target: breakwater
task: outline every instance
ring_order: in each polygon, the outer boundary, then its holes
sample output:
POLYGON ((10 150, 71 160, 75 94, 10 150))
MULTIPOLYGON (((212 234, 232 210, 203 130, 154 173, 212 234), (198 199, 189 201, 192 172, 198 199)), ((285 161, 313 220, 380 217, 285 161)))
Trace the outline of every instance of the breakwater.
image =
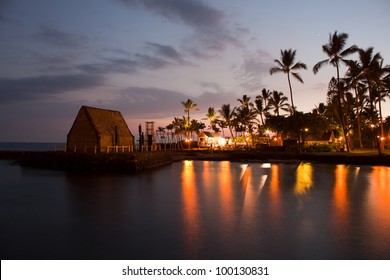
POLYGON ((0 151, 0 159, 13 160, 18 164, 30 167, 52 169, 76 171, 103 171, 127 173, 137 172, 171 163, 172 161, 172 157, 171 153, 167 152, 130 153, 100 153, 96 154, 86 153, 49 152, 18 151, 0 151))

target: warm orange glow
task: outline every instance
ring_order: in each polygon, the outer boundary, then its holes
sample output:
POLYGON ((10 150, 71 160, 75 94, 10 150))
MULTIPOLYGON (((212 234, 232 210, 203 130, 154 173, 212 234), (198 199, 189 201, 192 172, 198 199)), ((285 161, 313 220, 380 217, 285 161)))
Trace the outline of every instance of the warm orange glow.
POLYGON ((333 203, 334 205, 333 222, 336 230, 338 230, 339 234, 342 234, 348 225, 348 213, 349 211, 347 187, 348 168, 344 164, 340 164, 336 166, 335 173, 335 179, 333 195, 333 203))
POLYGON ((271 222, 272 220, 272 226, 276 229, 280 229, 282 224, 281 221, 282 211, 282 207, 281 209, 282 203, 280 197, 280 183, 279 178, 280 174, 280 166, 276 164, 272 164, 274 165, 271 165, 270 192, 269 191, 270 199, 269 197, 270 208, 269 215, 273 216, 272 217, 271 222))
POLYGON ((380 166, 374 166, 372 169, 371 175, 369 179, 370 184, 368 189, 367 212, 367 217, 372 217, 368 220, 369 224, 369 227, 375 229, 375 237, 370 240, 373 246, 379 250, 380 250, 383 245, 383 240, 389 235, 390 221, 390 167, 380 166))
POLYGON ((228 161, 223 161, 220 163, 223 171, 219 173, 219 187, 221 208, 222 216, 224 221, 227 226, 233 226, 233 221, 232 219, 234 215, 233 207, 233 192, 231 172, 230 171, 231 167, 231 163, 228 161))
POLYGON ((183 206, 184 222, 185 241, 190 251, 189 253, 194 257, 198 255, 200 240, 200 228, 198 202, 198 198, 196 182, 195 174, 194 169, 194 162, 186 160, 184 164, 183 170, 181 175, 182 183, 183 206))
POLYGON ((296 183, 294 189, 294 194, 298 196, 306 195, 309 190, 312 186, 312 175, 313 169, 311 164, 309 163, 301 163, 298 167, 296 171, 296 183))

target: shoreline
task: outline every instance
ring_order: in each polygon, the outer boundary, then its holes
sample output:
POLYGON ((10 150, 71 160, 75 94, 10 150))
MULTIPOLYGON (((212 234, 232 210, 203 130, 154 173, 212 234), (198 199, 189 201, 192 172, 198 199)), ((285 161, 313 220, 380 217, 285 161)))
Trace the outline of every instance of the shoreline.
POLYGON ((287 152, 271 152, 254 150, 242 151, 230 150, 232 151, 216 151, 189 150, 183 151, 173 154, 173 161, 184 160, 200 160, 221 161, 225 160, 243 162, 241 161, 258 162, 265 162, 263 161, 279 163, 280 162, 303 162, 301 161, 317 162, 337 164, 372 165, 390 166, 390 155, 386 154, 381 155, 369 153, 347 153, 337 152, 315 153, 300 153, 302 154, 287 152))
POLYGON ((273 163, 294 162, 316 162, 334 164, 371 165, 390 166, 390 154, 379 155, 371 153, 346 153, 338 152, 316 153, 299 153, 251 150, 189 150, 167 151, 132 153, 112 153, 108 154, 104 153, 93 154, 87 153, 46 152, 28 151, 8 151, 0 150, 0 160, 10 160, 22 166, 51 169, 85 171, 110 171, 124 173, 133 173, 154 168, 172 163, 174 161, 192 160, 209 161, 255 162, 269 162, 273 163))

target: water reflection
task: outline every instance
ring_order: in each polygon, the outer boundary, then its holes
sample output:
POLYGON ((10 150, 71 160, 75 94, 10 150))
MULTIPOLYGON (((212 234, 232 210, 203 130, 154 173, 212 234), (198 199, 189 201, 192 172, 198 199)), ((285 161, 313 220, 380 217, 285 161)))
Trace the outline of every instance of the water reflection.
POLYGON ((184 236, 185 246, 188 250, 188 253, 191 258, 196 258, 199 254, 200 247, 201 243, 199 214, 198 203, 198 198, 196 181, 194 169, 194 161, 184 161, 181 178, 182 182, 183 208, 184 232, 184 236))
POLYGON ((296 180, 294 190, 295 195, 297 196, 301 196, 306 195, 312 186, 313 185, 312 178, 313 169, 311 163, 300 163, 296 171, 296 180))
POLYGON ((105 174, 82 175, 26 169, 22 172, 11 171, 15 166, 4 166, 1 173, 4 178, 0 187, 0 201, 4 211, 0 211, 0 222, 2 226, 1 253, 4 258, 77 259, 247 259, 390 259, 390 168, 381 166, 362 166, 309 163, 287 163, 273 164, 227 162, 183 161, 155 170, 138 174, 117 176, 105 174))
POLYGON ((378 166, 374 166, 369 178, 369 191, 367 197, 367 211, 366 216, 368 220, 367 227, 373 230, 373 234, 370 240, 370 244, 375 252, 382 252, 384 248, 388 248, 390 240, 390 194, 390 167, 378 166))

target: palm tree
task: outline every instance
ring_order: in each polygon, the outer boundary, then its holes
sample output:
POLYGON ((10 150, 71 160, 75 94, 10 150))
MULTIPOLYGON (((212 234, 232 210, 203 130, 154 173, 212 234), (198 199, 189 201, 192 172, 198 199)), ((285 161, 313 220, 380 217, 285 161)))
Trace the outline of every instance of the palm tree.
POLYGON ((181 102, 184 107, 184 108, 185 113, 187 113, 187 119, 185 124, 185 128, 187 131, 187 138, 189 138, 190 130, 191 121, 190 120, 190 111, 197 110, 199 110, 196 103, 192 102, 194 101, 190 99, 186 99, 188 100, 184 102, 181 102))
MULTIPOLYGON (((373 54, 373 48, 371 47, 365 50, 361 49, 358 50, 359 58, 360 74, 361 80, 367 84, 369 94, 370 110, 371 120, 374 128, 377 128, 377 114, 375 106, 374 107, 375 102, 377 89, 377 85, 384 71, 381 70, 382 58, 380 53, 373 54)), ((377 142, 378 153, 381 154, 382 152, 381 150, 380 139, 373 135, 377 142)))
MULTIPOLYGON (((236 107, 235 109, 235 106, 232 110, 230 107, 230 104, 223 104, 220 109, 219 112, 221 116, 225 122, 230 132, 231 137, 233 137, 232 126, 233 128, 233 123, 232 123, 234 116, 236 107)), ((235 144, 236 146, 236 141, 235 144)))
POLYGON ((166 128, 169 132, 168 135, 169 143, 172 143, 172 130, 174 129, 174 125, 171 123, 172 124, 168 124, 166 127, 166 128), (170 139, 169 137, 170 135, 170 139))
POLYGON ((260 116, 261 121, 261 125, 264 126, 265 123, 264 122, 263 114, 265 113, 265 108, 263 104, 263 99, 259 98, 256 98, 255 103, 254 109, 260 116))
POLYGON ((241 104, 241 107, 247 107, 245 108, 253 107, 253 103, 251 102, 250 101, 251 97, 248 97, 245 93, 242 98, 243 99, 237 99, 237 102, 238 100, 241 104))
POLYGON ((218 132, 217 124, 219 116, 217 114, 214 108, 215 107, 209 107, 206 116, 210 123, 210 128, 216 132, 218 132))
POLYGON ((355 108, 357 120, 358 128, 358 132, 359 144, 360 148, 364 148, 362 137, 362 128, 361 113, 363 112, 366 99, 365 91, 367 91, 367 87, 362 83, 360 78, 361 70, 358 61, 351 60, 347 62, 348 68, 345 79, 349 87, 354 90, 355 94, 355 108))
POLYGON ((271 94, 271 91, 267 89, 263 88, 261 92, 261 95, 256 96, 256 99, 262 99, 263 101, 264 106, 264 110, 267 111, 268 109, 268 100, 271 94))
MULTIPOLYGON (((240 106, 240 107, 236 109, 234 115, 237 123, 236 123, 238 127, 242 128, 242 132, 248 132, 248 128, 252 126, 253 126, 257 113, 251 108, 243 106, 240 106)), ((247 147, 249 144, 246 137, 244 137, 247 147)))
POLYGON ((270 69, 270 73, 271 75, 275 73, 281 72, 287 74, 288 84, 289 84, 290 94, 291 104, 293 112, 295 112, 295 108, 293 100, 293 94, 290 77, 290 74, 295 78, 302 83, 303 83, 303 81, 301 77, 297 72, 292 72, 294 71, 302 69, 307 69, 306 64, 299 62, 295 63, 295 60, 296 50, 292 51, 292 49, 288 49, 290 50, 281 50, 281 61, 280 61, 276 59, 274 61, 278 66, 279 67, 274 67, 270 69))
POLYGON ((269 99, 269 105, 268 103, 269 108, 274 109, 273 112, 278 116, 280 115, 279 111, 280 109, 286 111, 288 111, 288 107, 289 107, 288 103, 286 103, 288 99, 282 92, 274 91, 273 91, 269 99))
POLYGON ((191 125, 190 124, 190 111, 199 110, 197 106, 198 106, 197 104, 193 102, 194 101, 190 99, 186 99, 188 100, 180 103, 184 106, 184 110, 186 114, 187 112, 187 126, 191 125))
MULTIPOLYGON (((326 64, 330 64, 336 67, 337 73, 338 96, 339 102, 338 104, 341 124, 344 137, 344 139, 347 134, 347 130, 344 119, 345 116, 342 113, 342 94, 339 87, 340 83, 340 62, 346 63, 345 57, 357 51, 357 46, 353 45, 345 50, 346 41, 348 38, 348 34, 344 33, 338 34, 336 30, 333 35, 331 33, 329 36, 329 43, 322 46, 323 51, 328 57, 328 59, 323 60, 314 65, 313 70, 314 74, 317 74, 319 70, 322 66, 326 64)), ((348 141, 346 141, 347 149, 348 153, 350 151, 349 148, 348 141)))

